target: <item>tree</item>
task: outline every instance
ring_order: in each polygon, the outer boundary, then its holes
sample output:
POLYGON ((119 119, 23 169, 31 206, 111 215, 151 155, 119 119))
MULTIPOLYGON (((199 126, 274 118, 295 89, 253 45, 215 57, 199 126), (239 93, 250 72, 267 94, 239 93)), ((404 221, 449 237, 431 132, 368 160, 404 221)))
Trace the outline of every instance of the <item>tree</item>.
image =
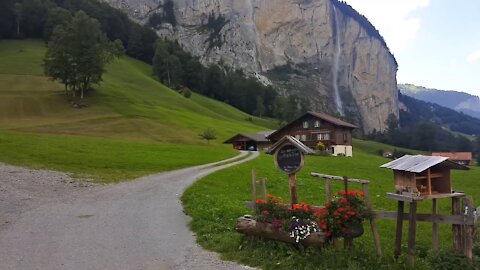
POLYGON ((123 48, 120 41, 110 42, 101 30, 98 21, 87 16, 83 11, 79 11, 75 15, 71 22, 67 24, 57 26, 54 30, 50 40, 44 61, 44 73, 53 79, 62 82, 65 86, 65 90, 71 89, 74 96, 80 92, 80 98, 83 99, 84 93, 90 89, 92 84, 99 84, 101 81, 105 65, 122 54, 123 48))
POLYGON ((215 130, 212 128, 208 128, 205 130, 200 134, 199 135, 202 139, 207 140, 207 141, 209 145, 210 140, 214 140, 217 139, 217 135, 215 130))
POLYGON ((44 39, 49 40, 54 31, 55 27, 63 24, 67 24, 72 20, 72 16, 70 12, 67 10, 63 8, 59 7, 54 7, 56 8, 49 9, 47 13, 47 17, 45 23, 43 33, 44 39))

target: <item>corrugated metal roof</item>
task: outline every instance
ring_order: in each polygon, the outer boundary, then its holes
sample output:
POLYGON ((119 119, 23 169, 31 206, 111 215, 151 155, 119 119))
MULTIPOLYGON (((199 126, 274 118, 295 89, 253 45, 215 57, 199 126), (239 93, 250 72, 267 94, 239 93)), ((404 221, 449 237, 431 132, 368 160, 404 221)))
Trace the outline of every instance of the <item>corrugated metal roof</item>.
POLYGON ((301 150, 304 154, 313 154, 316 152, 310 148, 294 137, 287 135, 278 141, 273 145, 266 151, 267 154, 271 154, 275 153, 276 149, 280 146, 286 143, 289 143, 295 146, 301 150))
POLYGON ((449 161, 447 157, 430 156, 416 155, 406 155, 402 157, 380 166, 382 168, 386 168, 394 170, 404 171, 418 173, 422 172, 434 166, 443 162, 446 162, 446 165, 452 169, 468 170, 468 167, 460 165, 456 163, 449 161))

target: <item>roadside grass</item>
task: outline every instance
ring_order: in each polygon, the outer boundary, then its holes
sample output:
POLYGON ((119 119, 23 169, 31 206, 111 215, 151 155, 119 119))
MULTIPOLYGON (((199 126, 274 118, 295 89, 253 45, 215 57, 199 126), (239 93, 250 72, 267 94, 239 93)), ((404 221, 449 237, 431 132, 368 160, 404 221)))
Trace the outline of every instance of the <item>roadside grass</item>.
MULTIPOLYGON (((253 266, 257 266, 266 269, 406 269, 406 248, 407 230, 404 229, 403 255, 397 263, 393 259, 393 249, 395 233, 395 221, 379 220, 378 224, 384 256, 380 258, 376 257, 369 225, 365 223, 365 234, 354 241, 354 249, 347 252, 330 248, 323 250, 297 249, 287 244, 244 237, 235 232, 236 218, 253 212, 245 207, 245 201, 251 201, 251 170, 255 167, 258 177, 267 177, 267 192, 288 200, 289 196, 288 177, 278 171, 274 166, 272 156, 263 154, 258 158, 245 164, 214 173, 197 182, 183 194, 182 199, 186 213, 192 217, 191 227, 197 235, 197 242, 205 248, 221 253, 223 259, 238 261, 253 266)), ((297 187, 299 200, 316 205, 322 205, 326 199, 323 180, 309 176, 311 172, 315 172, 366 179, 370 181, 370 194, 374 209, 396 211, 396 201, 385 199, 385 193, 393 191, 393 175, 390 170, 380 169, 378 166, 389 161, 373 153, 380 149, 388 150, 385 145, 369 142, 354 140, 354 158, 336 157, 307 157, 304 168, 297 176, 297 187)), ((433 255, 431 251, 431 223, 419 222, 417 229, 417 260, 416 269, 432 269, 433 255)), ((480 176, 480 170, 474 166, 471 171, 453 171, 453 185, 456 190, 465 190, 470 197, 480 198, 480 186, 476 185, 480 176)), ((451 246, 451 226, 440 225, 440 241, 442 250, 449 250, 451 246)), ((451 201, 447 199, 439 200, 439 212, 446 215, 450 213, 451 201)), ((428 213, 431 211, 431 201, 420 202, 418 212, 428 213)), ((334 192, 342 189, 341 183, 335 183, 334 192)), ((352 189, 360 189, 360 186, 350 185, 352 189)))
POLYGON ((73 173, 73 176, 80 178, 90 178, 97 182, 108 183, 131 179, 158 172, 208 163, 234 156, 235 152, 229 147, 170 144, 153 143, 103 138, 96 138, 76 136, 52 135, 43 135, 13 132, 0 132, 0 161, 16 165, 42 169, 50 169, 73 173))

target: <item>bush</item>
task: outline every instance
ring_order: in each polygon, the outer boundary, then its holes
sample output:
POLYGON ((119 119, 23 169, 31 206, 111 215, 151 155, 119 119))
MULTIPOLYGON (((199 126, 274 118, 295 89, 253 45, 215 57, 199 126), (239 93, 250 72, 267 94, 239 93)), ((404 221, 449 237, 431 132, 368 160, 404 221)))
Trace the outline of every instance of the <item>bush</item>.
POLYGON ((324 151, 326 150, 326 146, 321 142, 318 142, 316 146, 318 148, 316 149, 320 151, 324 151))

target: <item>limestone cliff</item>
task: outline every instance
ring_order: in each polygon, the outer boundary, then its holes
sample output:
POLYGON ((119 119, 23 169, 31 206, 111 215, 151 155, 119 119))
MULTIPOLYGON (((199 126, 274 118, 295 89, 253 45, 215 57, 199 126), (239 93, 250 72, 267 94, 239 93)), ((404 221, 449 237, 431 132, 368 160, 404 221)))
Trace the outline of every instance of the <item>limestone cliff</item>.
POLYGON ((337 0, 128 0, 104 0, 113 6, 125 10, 131 17, 140 22, 145 23, 154 15, 156 28, 159 35, 179 42, 186 50, 199 57, 204 64, 221 62, 224 64, 253 74, 265 83, 271 83, 286 92, 291 91, 311 96, 315 110, 324 110, 342 115, 361 126, 364 132, 384 129, 384 123, 390 113, 398 114, 398 100, 396 84, 397 63, 379 35, 372 35, 371 31, 353 15, 345 10, 337 0))

